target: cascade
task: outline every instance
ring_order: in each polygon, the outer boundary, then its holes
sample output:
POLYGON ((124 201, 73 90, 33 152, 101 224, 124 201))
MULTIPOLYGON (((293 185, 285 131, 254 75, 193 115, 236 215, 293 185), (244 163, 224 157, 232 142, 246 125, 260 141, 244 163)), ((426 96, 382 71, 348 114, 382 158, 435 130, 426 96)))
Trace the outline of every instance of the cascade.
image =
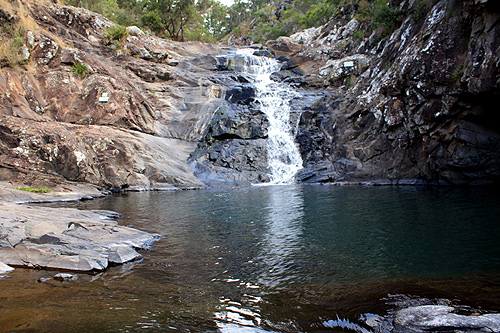
POLYGON ((266 115, 269 122, 267 146, 267 154, 270 182, 270 184, 288 184, 292 183, 296 174, 302 167, 302 159, 298 148, 295 142, 295 132, 290 123, 290 118, 291 112, 290 101, 300 95, 290 85, 280 82, 272 81, 271 74, 281 69, 281 64, 276 60, 271 58, 253 55, 254 49, 242 49, 237 51, 237 54, 244 57, 244 62, 242 69, 245 73, 250 74, 254 81, 256 99, 260 105, 262 112, 266 115))

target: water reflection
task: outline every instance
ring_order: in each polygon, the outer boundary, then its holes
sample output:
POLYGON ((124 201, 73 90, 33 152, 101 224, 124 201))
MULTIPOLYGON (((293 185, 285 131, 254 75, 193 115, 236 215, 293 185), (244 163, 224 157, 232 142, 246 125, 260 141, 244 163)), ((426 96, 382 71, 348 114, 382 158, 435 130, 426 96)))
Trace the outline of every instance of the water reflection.
POLYGON ((278 186, 274 187, 269 187, 267 193, 268 197, 266 209, 267 215, 264 227, 266 230, 259 247, 263 249, 257 259, 262 266, 258 278, 258 284, 268 287, 275 288, 286 285, 287 281, 293 280, 297 278, 294 270, 297 264, 296 260, 302 250, 303 245, 301 240, 304 211, 304 200, 302 188, 298 186, 278 186))

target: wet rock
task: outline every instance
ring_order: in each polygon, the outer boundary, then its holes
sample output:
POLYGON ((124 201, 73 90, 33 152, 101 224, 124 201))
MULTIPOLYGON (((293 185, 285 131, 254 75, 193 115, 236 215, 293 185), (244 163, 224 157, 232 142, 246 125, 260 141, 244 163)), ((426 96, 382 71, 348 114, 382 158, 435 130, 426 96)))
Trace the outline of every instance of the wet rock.
MULTIPOLYGON (((52 278, 55 280, 63 282, 64 281, 74 281, 78 280, 78 275, 71 274, 67 273, 58 273, 52 278)), ((46 281, 41 281, 44 282, 46 281)))
POLYGON ((143 257, 136 251, 131 247, 127 245, 118 245, 113 247, 112 248, 109 253, 108 257, 108 261, 111 263, 117 264, 121 264, 141 258, 143 257))
POLYGON ((437 305, 426 305, 403 309, 397 312, 394 322, 395 332, 399 332, 416 333, 433 331, 446 332, 495 332, 500 331, 500 314, 487 314, 475 316, 452 313, 455 309, 451 306, 437 305))
POLYGON ((234 103, 247 104, 247 105, 254 101, 255 94, 255 90, 253 87, 249 86, 236 86, 238 87, 233 87, 229 88, 226 92, 226 100, 230 103, 234 103))
POLYGON ((51 280, 51 278, 43 277, 39 279, 38 278, 37 283, 44 283, 50 280, 51 280))

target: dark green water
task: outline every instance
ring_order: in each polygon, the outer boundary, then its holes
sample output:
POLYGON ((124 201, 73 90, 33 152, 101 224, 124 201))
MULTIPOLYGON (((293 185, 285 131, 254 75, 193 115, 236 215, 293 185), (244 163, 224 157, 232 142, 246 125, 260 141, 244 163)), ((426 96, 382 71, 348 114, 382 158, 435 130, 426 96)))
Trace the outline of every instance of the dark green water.
POLYGON ((79 331, 177 331, 204 332, 209 331, 240 332, 265 330, 290 332, 305 331, 350 332, 339 327, 326 327, 328 322, 340 318, 364 327, 359 318, 366 313, 385 315, 395 308, 395 300, 402 298, 445 298, 460 304, 491 311, 500 311, 500 192, 489 189, 443 189, 311 186, 270 186, 226 190, 131 193, 98 200, 64 205, 88 209, 107 209, 123 213, 118 223, 165 235, 163 239, 153 244, 151 251, 143 251, 144 260, 111 269, 96 276, 80 274, 79 281, 35 283, 40 277, 52 277, 56 272, 18 269, 7 278, 0 280, 0 331, 79 331))

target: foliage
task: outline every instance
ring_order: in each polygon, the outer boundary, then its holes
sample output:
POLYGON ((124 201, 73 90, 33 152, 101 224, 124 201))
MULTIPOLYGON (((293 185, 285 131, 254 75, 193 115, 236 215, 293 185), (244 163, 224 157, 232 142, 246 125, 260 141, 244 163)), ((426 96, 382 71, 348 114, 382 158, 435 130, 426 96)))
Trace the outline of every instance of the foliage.
MULTIPOLYGON (((353 16, 362 24, 355 37, 359 40, 370 34, 372 30, 378 29, 380 38, 389 35, 401 25, 405 13, 398 8, 402 0, 293 0, 289 2, 284 1, 274 5, 265 6, 253 14, 253 26, 250 30, 249 35, 254 42, 265 42, 269 39, 273 39, 280 35, 290 35, 300 30, 324 25, 333 17, 350 20, 353 16)), ((430 2, 435 0, 417 0, 430 2)))
POLYGON ((119 25, 113 25, 105 29, 103 37, 103 40, 106 45, 113 44, 117 50, 122 48, 122 46, 128 36, 128 32, 126 28, 126 27, 119 25))
POLYGON ((318 4, 312 5, 310 9, 306 12, 299 22, 302 28, 307 28, 326 24, 331 17, 333 15, 339 11, 339 5, 340 1, 330 0, 318 4))
POLYGON ((25 29, 17 24, 13 23, 5 23, 2 27, 0 35, 0 66, 3 67, 7 66, 10 67, 14 67, 24 65, 26 61, 23 57, 24 40, 26 33, 25 29))
POLYGON ((372 8, 373 17, 372 21, 372 25, 374 28, 379 27, 383 27, 386 34, 389 34, 396 30, 401 24, 403 20, 403 13, 398 9, 388 6, 387 1, 381 0, 375 2, 374 6, 372 8))
POLYGON ((364 0, 360 0, 358 10, 355 17, 360 21, 365 28, 366 31, 370 31, 378 28, 381 32, 382 37, 389 35, 397 29, 401 24, 404 18, 404 12, 398 9, 397 2, 392 1, 392 6, 390 0, 375 0, 371 1, 364 0))
MULTIPOLYGON (((63 0, 72 5, 79 5, 102 14, 119 24, 126 25, 137 25, 158 35, 181 41, 186 39, 216 42, 229 33, 245 38, 249 38, 254 42, 264 42, 282 35, 289 35, 303 29, 320 26, 327 23, 333 17, 348 19, 355 17, 361 24, 356 36, 359 40, 376 28, 382 37, 388 35, 398 28, 402 22, 404 13, 398 9, 402 0, 280 0, 276 1, 266 0, 236 0, 229 8, 216 0, 63 0)), ((415 19, 425 14, 435 0, 417 0, 413 14, 415 19)))
POLYGON ((174 40, 183 41, 187 29, 189 24, 197 15, 194 0, 145 0, 143 3, 143 9, 146 13, 141 19, 142 25, 150 29, 157 34, 161 34, 165 33, 174 40))
POLYGON ((417 0, 414 6, 414 11, 412 15, 412 19, 414 22, 418 22, 424 18, 429 11, 432 5, 430 0, 417 0))
POLYGON ((365 32, 362 30, 357 30, 355 31, 354 31, 353 35, 353 39, 358 40, 356 41, 363 40, 365 36, 365 32))
POLYGON ((21 187, 15 187, 15 189, 24 191, 28 192, 37 193, 49 193, 51 190, 47 188, 39 187, 31 187, 23 186, 21 187))
POLYGON ((78 75, 81 79, 85 79, 89 74, 89 69, 87 65, 85 63, 75 62, 72 66, 72 72, 73 72, 78 75))

